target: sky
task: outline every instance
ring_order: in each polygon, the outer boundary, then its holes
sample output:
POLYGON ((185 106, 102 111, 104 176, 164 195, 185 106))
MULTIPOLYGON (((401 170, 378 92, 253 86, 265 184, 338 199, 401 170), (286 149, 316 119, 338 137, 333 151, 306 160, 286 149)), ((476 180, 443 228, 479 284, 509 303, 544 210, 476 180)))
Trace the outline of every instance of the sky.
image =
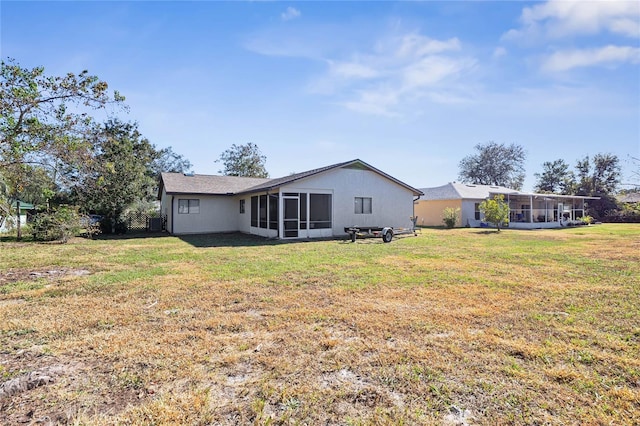
POLYGON ((0 1, 0 48, 2 59, 13 58, 24 68, 43 66, 48 76, 88 70, 125 96, 129 111, 108 111, 124 120, 138 122, 141 133, 160 149, 168 146, 191 161, 194 173, 218 175, 223 166, 215 160, 233 144, 255 143, 266 157, 266 169, 273 178, 358 158, 416 188, 439 186, 458 179, 460 159, 476 152, 474 146, 492 141, 523 146, 527 152, 525 190, 532 190, 544 162, 563 159, 573 167, 578 159, 601 153, 617 154, 623 168, 623 183, 629 182, 633 166, 629 157, 640 157, 640 2, 605 1, 481 2, 477 1, 371 2, 187 2, 167 1, 77 2, 0 1))

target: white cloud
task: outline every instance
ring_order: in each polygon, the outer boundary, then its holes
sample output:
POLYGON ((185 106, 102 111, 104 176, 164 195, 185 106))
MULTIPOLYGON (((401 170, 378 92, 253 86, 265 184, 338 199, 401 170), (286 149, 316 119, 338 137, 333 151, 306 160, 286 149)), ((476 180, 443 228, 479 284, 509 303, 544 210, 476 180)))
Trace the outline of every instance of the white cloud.
POLYGON ((498 47, 494 49, 493 53, 493 57, 495 58, 499 58, 507 55, 507 49, 503 47, 498 47))
POLYGON ((396 117, 406 104, 416 99, 425 98, 437 103, 459 102, 460 96, 446 94, 447 85, 475 67, 476 61, 457 53, 462 47, 458 37, 442 40, 433 39, 416 33, 410 33, 397 36, 391 36, 378 40, 370 51, 352 53, 351 58, 339 61, 329 60, 329 74, 320 79, 320 83, 313 85, 325 89, 333 85, 336 89, 334 93, 345 93, 351 98, 340 103, 346 107, 362 113, 396 117))
POLYGON ((339 62, 328 60, 330 68, 330 73, 333 75, 348 78, 356 78, 365 79, 374 78, 378 76, 379 72, 367 65, 356 62, 339 62))
POLYGON ((627 37, 640 37, 640 7, 636 1, 601 0, 597 1, 581 1, 551 0, 547 2, 524 8, 520 17, 521 28, 508 30, 503 36, 503 40, 536 39, 540 37, 559 38, 576 35, 586 35, 606 32, 627 37))
POLYGON ((284 11, 281 15, 281 19, 284 21, 288 21, 294 19, 295 19, 301 16, 301 12, 297 9, 293 7, 288 7, 285 12, 284 11))
POLYGON ((624 63, 640 63, 640 48, 625 46, 618 46, 611 45, 600 48, 588 49, 578 49, 558 51, 549 56, 543 63, 542 68, 547 71, 554 72, 568 71, 574 68, 602 65, 614 65, 624 63))

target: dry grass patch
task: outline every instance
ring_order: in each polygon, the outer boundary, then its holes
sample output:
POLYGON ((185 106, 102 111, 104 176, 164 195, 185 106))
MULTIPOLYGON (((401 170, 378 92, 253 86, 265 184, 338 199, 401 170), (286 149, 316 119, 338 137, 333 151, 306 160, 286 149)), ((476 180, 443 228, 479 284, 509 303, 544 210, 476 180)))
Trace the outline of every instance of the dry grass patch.
POLYGON ((0 423, 42 421, 100 424, 414 424, 631 423, 640 417, 640 323, 638 319, 640 292, 637 226, 611 225, 556 231, 507 231, 497 234, 468 229, 422 231, 422 236, 382 244, 380 240, 276 243, 243 236, 156 237, 147 239, 77 240, 67 245, 3 245, 0 250, 1 277, 9 271, 40 271, 66 268, 92 271, 90 275, 0 284, 0 373, 4 381, 56 366, 59 372, 51 381, 1 399, 0 423))

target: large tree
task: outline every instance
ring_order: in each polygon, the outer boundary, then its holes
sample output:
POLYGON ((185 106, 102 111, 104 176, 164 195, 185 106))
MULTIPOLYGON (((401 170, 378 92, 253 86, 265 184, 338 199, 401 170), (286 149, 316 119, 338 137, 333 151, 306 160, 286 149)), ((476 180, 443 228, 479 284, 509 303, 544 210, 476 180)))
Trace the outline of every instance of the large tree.
POLYGON ((92 160, 81 173, 80 179, 75 188, 76 200, 86 208, 105 214, 111 224, 111 231, 115 232, 117 223, 121 220, 122 213, 133 203, 147 196, 152 192, 151 188, 155 186, 155 181, 151 165, 157 157, 157 152, 148 140, 141 135, 135 123, 126 123, 112 118, 96 131, 93 137, 93 153, 92 160))
POLYGON ((543 162, 543 173, 535 173, 534 175, 537 179, 534 191, 542 193, 549 193, 570 194, 575 180, 575 177, 568 164, 563 159, 559 159, 552 162, 543 162))
POLYGON ((526 157, 526 152, 522 146, 515 144, 508 145, 491 141, 485 144, 479 144, 474 147, 477 153, 463 158, 459 164, 459 178, 462 182, 475 184, 504 186, 513 189, 520 190, 524 182, 525 175, 524 164, 526 157))
POLYGON ((178 154, 172 150, 174 149, 170 146, 166 148, 158 150, 155 158, 151 165, 152 170, 157 179, 159 179, 160 173, 164 172, 185 173, 191 171, 192 163, 182 155, 178 154))
POLYGON ((616 155, 607 153, 598 153, 591 159, 587 156, 577 162, 576 166, 577 176, 575 192, 577 195, 598 196, 614 194, 620 182, 621 176, 621 170, 618 157, 616 155))
POLYGON ((262 154, 257 145, 248 142, 246 145, 238 145, 234 144, 220 155, 219 161, 223 163, 224 169, 219 171, 221 174, 229 176, 254 177, 267 178, 268 174, 265 167, 266 157, 262 154))
MULTIPOLYGON (((90 146, 87 142, 87 136, 94 126, 92 117, 86 113, 90 110, 100 109, 111 103, 120 104, 125 99, 116 91, 112 96, 108 93, 108 84, 85 71, 78 74, 69 73, 64 76, 45 76, 43 67, 24 68, 11 59, 1 60, 0 79, 0 167, 5 181, 12 190, 10 198, 17 198, 29 182, 29 176, 33 171, 33 166, 43 168, 53 180, 66 174, 57 173, 60 168, 70 165, 74 166, 86 162, 90 151, 90 146)), ((22 236, 18 227, 18 239, 22 236)))
POLYGON ((103 108, 112 103, 119 104, 125 99, 117 91, 110 97, 107 83, 84 71, 77 75, 70 73, 64 76, 45 76, 43 67, 23 68, 13 60, 1 61, 0 84, 0 166, 6 168, 13 165, 28 164, 44 164, 49 166, 53 163, 51 158, 68 161, 80 153, 86 153, 89 147, 85 142, 87 135, 91 132, 93 121, 86 111, 103 108))

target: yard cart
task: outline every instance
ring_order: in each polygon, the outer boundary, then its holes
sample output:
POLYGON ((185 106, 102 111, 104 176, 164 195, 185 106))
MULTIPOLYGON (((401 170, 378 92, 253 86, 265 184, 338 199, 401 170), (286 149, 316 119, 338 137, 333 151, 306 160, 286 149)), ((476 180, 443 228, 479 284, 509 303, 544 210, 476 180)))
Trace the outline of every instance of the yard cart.
POLYGON ((352 242, 355 242, 357 237, 381 237, 384 243, 390 243, 394 235, 411 234, 417 237, 416 227, 417 217, 411 217, 412 226, 408 228, 396 228, 388 226, 384 227, 372 226, 355 226, 345 227, 344 231, 349 234, 352 242))

